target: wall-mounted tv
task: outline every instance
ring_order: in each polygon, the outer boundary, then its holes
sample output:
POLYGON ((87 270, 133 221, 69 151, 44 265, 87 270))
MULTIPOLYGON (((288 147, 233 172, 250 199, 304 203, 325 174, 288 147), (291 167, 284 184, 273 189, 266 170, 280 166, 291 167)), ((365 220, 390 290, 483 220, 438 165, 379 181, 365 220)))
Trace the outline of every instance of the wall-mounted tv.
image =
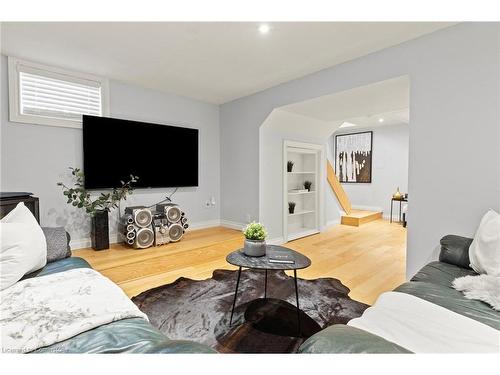
POLYGON ((156 124, 102 117, 83 115, 83 147, 85 182, 85 189, 104 189, 121 186, 120 181, 128 181, 130 174, 138 176, 139 180, 134 186, 138 188, 183 187, 198 186, 198 129, 156 124))

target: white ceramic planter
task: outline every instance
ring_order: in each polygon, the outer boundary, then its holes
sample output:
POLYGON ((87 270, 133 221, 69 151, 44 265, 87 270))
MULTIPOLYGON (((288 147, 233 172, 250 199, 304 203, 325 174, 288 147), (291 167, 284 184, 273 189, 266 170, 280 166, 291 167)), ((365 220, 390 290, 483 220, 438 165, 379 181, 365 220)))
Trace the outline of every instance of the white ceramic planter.
POLYGON ((245 239, 244 246, 244 251, 245 255, 250 256, 257 257, 265 255, 266 251, 266 244, 265 240, 253 240, 245 239))

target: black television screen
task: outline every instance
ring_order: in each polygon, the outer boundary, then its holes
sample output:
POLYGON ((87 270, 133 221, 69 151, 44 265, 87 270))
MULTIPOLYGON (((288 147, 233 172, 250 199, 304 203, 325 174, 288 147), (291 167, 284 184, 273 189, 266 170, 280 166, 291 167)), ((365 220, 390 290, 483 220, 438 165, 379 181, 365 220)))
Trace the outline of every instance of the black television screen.
POLYGON ((83 141, 85 189, 103 189, 117 187, 121 185, 120 181, 128 181, 131 174, 139 177, 138 181, 134 186, 138 188, 163 187, 177 187, 198 186, 198 129, 180 127, 109 118, 83 115, 83 141))

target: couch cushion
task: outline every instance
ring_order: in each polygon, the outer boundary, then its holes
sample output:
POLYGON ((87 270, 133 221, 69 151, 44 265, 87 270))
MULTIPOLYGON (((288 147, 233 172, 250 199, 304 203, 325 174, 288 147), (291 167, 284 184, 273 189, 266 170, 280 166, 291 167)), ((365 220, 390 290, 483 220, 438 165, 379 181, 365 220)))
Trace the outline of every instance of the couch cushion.
POLYGON ((491 209, 483 216, 483 217, 477 230, 469 249, 470 265, 477 273, 496 276, 500 276, 500 214, 491 209))
POLYGON ((39 270, 23 277, 23 279, 41 276, 47 275, 59 272, 63 272, 68 270, 80 268, 92 268, 88 262, 81 258, 77 257, 70 257, 47 264, 46 266, 39 270))
POLYGON ((474 239, 456 235, 445 235, 440 241, 441 249, 439 257, 439 261, 455 265, 463 268, 470 269, 469 248, 473 240, 474 239))
POLYGON ((170 340, 147 322, 143 319, 131 318, 110 323, 82 333, 69 339, 38 350, 32 353, 214 353, 215 351, 209 347, 201 344, 186 341, 170 340))
POLYGON ((0 275, 0 290, 5 289, 19 281, 25 275, 40 269, 45 266, 47 259, 47 246, 44 234, 37 221, 30 210, 21 201, 16 207, 0 220, 0 266, 1 270, 0 275))
POLYGON ((344 325, 333 325, 323 330, 312 336, 303 343, 299 349, 299 353, 411 353, 406 349, 381 337, 357 328, 344 325))
POLYGON ((435 283, 436 284, 442 285, 447 287, 451 287, 451 284, 456 278, 471 275, 477 275, 472 269, 468 269, 462 268, 458 266, 446 263, 435 261, 437 262, 432 262, 423 267, 411 280, 411 281, 435 283))
POLYGON ((490 306, 483 302, 475 300, 466 299, 462 293, 446 285, 432 282, 420 281, 413 281, 402 284, 393 291, 410 294, 436 304, 452 311, 480 322, 496 329, 500 331, 500 312, 493 310, 490 306))
POLYGON ((71 251, 69 245, 69 235, 63 227, 42 227, 46 239, 47 247, 47 263, 50 263, 59 260, 67 258, 71 256, 71 251))

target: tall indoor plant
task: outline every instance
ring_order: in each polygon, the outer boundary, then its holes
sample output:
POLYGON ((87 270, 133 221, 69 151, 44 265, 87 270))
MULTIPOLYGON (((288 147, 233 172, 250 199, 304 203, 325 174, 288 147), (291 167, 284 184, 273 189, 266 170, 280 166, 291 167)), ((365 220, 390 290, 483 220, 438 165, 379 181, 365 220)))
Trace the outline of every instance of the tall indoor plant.
POLYGON ((91 238, 92 248, 96 250, 100 250, 109 248, 109 231, 108 212, 117 207, 119 202, 133 192, 132 184, 138 181, 138 176, 130 175, 130 179, 127 182, 121 181, 121 186, 117 188, 113 188, 111 192, 105 193, 101 193, 97 196, 93 196, 84 188, 84 173, 78 168, 70 167, 71 173, 75 182, 73 187, 69 187, 59 181, 57 185, 62 187, 63 194, 67 199, 67 203, 75 207, 83 209, 91 216, 91 238))

